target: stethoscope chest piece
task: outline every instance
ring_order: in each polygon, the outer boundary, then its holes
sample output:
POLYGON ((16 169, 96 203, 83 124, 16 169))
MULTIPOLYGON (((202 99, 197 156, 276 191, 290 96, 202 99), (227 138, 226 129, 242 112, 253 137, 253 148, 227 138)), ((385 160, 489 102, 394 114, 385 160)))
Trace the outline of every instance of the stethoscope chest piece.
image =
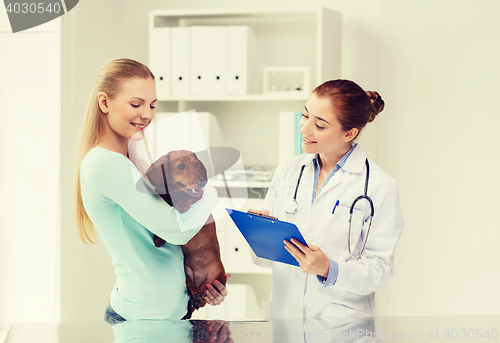
POLYGON ((295 200, 297 199, 291 199, 287 204, 285 208, 285 212, 288 214, 294 214, 297 212, 298 206, 298 202, 295 200))

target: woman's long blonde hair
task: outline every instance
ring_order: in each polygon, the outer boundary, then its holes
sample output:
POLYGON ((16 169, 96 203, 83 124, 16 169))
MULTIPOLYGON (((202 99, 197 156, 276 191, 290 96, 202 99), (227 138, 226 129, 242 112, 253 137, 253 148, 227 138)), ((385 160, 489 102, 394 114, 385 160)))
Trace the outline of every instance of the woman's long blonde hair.
POLYGON ((81 162, 85 156, 91 149, 97 145, 105 133, 105 124, 104 115, 99 106, 98 101, 98 94, 103 91, 111 100, 120 92, 121 83, 125 80, 133 78, 140 78, 145 79, 152 78, 154 81, 154 76, 151 72, 148 67, 139 62, 129 59, 122 58, 113 60, 100 68, 90 97, 88 101, 83 122, 78 141, 78 146, 76 163, 73 183, 74 191, 74 214, 78 232, 80 237, 84 243, 91 244, 97 244, 97 233, 84 207, 81 194, 80 179, 80 166, 81 162))

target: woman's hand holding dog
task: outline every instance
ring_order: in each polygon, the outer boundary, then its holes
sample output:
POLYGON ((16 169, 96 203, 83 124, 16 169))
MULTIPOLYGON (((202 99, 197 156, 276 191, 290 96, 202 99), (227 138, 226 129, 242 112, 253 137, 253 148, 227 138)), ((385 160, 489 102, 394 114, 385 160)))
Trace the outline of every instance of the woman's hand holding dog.
MULTIPOLYGON (((214 280, 214 286, 213 286, 209 284, 206 285, 207 290, 204 292, 206 293, 205 300, 207 303, 213 306, 220 305, 224 300, 224 298, 228 295, 226 287, 219 282, 218 280, 214 280)), ((228 280, 231 276, 231 274, 226 274, 226 280, 228 280)))

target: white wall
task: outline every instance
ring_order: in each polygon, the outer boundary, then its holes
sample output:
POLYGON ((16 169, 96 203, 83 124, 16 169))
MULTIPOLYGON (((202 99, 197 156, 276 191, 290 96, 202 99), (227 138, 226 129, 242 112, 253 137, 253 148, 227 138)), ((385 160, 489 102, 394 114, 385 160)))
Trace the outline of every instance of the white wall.
POLYGON ((499 111, 500 49, 498 12, 500 14, 500 2, 485 0, 398 1, 382 0, 380 9, 379 56, 379 88, 388 104, 379 121, 379 162, 399 183, 400 197, 405 223, 404 233, 396 254, 396 277, 378 293, 378 313, 390 315, 500 314, 500 277, 497 252, 500 241, 500 227, 497 214, 500 205, 498 169, 500 165, 499 111))
POLYGON ((60 228, 60 195, 59 182, 60 160, 60 111, 61 43, 60 18, 24 32, 12 34, 6 12, 0 9, 0 120, 2 127, 0 138, 0 317, 0 331, 4 330, 13 322, 39 322, 59 320, 60 300, 59 296, 60 268, 59 260, 60 228))

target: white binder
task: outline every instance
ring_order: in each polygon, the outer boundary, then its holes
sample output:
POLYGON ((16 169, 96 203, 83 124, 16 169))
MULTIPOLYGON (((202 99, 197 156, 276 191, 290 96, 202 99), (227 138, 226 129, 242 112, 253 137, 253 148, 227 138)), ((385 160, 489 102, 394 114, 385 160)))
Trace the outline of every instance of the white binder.
POLYGON ((190 72, 190 95, 208 95, 208 74, 209 62, 208 58, 209 36, 209 26, 191 26, 191 50, 190 54, 191 56, 190 61, 191 65, 190 72))
POLYGON ((259 60, 253 30, 247 26, 228 26, 228 74, 227 95, 240 95, 262 93, 262 71, 258 70, 259 60))
POLYGON ((171 79, 170 75, 171 59, 170 53, 171 37, 171 32, 170 27, 158 27, 151 30, 149 38, 149 66, 152 72, 155 76, 157 95, 158 99, 163 99, 169 97, 171 94, 171 89, 170 85, 171 79))
POLYGON ((185 96, 189 95, 190 87, 189 88, 190 60, 190 39, 191 27, 171 27, 171 52, 172 50, 171 59, 171 78, 172 96, 185 96))
POLYGON ((227 61, 228 39, 228 26, 213 26, 209 28, 208 51, 208 74, 209 78, 208 87, 208 95, 226 95, 227 89, 227 61))

